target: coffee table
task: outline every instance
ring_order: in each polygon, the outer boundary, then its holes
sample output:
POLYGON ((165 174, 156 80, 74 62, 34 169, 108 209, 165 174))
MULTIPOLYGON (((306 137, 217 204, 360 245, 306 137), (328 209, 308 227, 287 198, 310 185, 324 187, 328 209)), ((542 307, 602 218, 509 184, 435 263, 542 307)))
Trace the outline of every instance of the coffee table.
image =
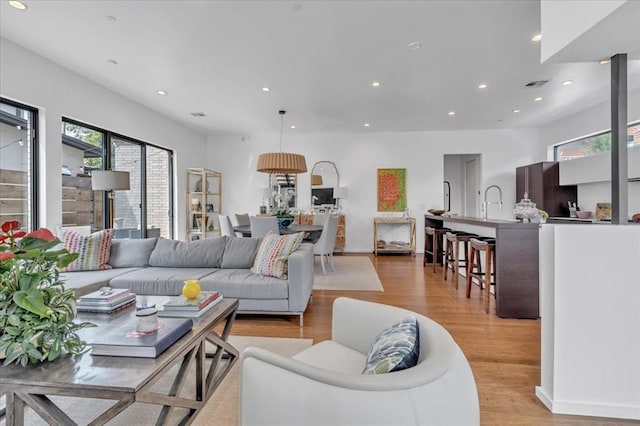
MULTIPOLYGON (((76 358, 66 355, 53 362, 26 366, 3 366, 0 376, 0 386, 6 394, 6 425, 24 425, 24 410, 27 405, 48 423, 70 425, 76 424, 73 419, 50 399, 52 395, 115 400, 113 405, 98 415, 90 424, 95 425, 103 424, 117 415, 135 402, 162 405, 156 424, 166 424, 178 417, 176 424, 189 424, 211 396, 238 358, 239 352, 227 342, 239 303, 237 299, 224 299, 210 311, 198 318, 194 318, 194 328, 155 359, 143 358, 92 356, 89 351, 76 358), (158 393, 156 383, 163 378, 168 378, 172 384, 166 394, 158 393), (189 393, 192 397, 184 395, 189 371, 195 373, 194 390, 189 393), (218 334, 213 328, 224 323, 222 334, 218 334), (206 342, 214 346, 215 351, 207 352, 206 342)), ((135 308, 129 308, 112 314, 100 314, 78 313, 78 320, 94 322, 99 327, 84 329, 78 332, 84 340, 89 339, 90 333, 103 332, 118 323, 135 315, 135 308)), ((153 302, 160 308, 168 298, 163 296, 137 296, 137 302, 153 302)))

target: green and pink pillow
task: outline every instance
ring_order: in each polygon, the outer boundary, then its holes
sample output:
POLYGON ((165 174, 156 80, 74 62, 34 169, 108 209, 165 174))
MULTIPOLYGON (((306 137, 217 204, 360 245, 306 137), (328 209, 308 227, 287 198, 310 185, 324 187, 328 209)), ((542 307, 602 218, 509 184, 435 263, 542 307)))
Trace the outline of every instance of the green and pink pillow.
POLYGON ((258 249, 251 272, 262 275, 271 276, 282 279, 287 279, 288 275, 288 258, 300 245, 303 239, 303 232, 285 235, 279 235, 269 231, 262 240, 258 249))
POLYGON ((72 253, 78 253, 78 258, 66 267, 61 270, 62 272, 85 271, 112 269, 108 263, 109 259, 112 238, 114 233, 113 229, 108 229, 96 232, 88 236, 84 236, 74 231, 61 229, 59 232, 59 237, 62 242, 65 249, 72 253))

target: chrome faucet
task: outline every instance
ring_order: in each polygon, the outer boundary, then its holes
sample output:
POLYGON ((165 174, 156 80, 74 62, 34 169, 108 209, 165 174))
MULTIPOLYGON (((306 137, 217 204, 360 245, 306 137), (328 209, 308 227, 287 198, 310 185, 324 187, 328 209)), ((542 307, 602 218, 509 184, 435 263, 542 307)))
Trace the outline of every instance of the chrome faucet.
POLYGON ((488 216, 488 205, 491 204, 499 204, 500 206, 500 210, 502 210, 503 206, 502 192, 501 188, 497 185, 490 185, 485 189, 484 193, 483 210, 484 216, 484 220, 487 220, 488 216), (491 188, 495 188, 498 190, 499 194, 499 201, 488 201, 487 196, 488 192, 491 188))

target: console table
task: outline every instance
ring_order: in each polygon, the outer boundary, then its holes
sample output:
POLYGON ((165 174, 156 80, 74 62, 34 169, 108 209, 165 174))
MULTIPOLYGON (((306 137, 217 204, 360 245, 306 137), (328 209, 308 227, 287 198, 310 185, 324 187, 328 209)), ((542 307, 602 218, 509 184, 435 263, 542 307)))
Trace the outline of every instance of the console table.
POLYGON ((376 256, 380 253, 406 253, 415 256, 416 250, 415 230, 416 224, 415 218, 385 217, 376 217, 374 220, 374 233, 373 237, 374 249, 374 253, 376 256), (403 244, 398 244, 393 241, 387 241, 379 239, 387 234, 398 235, 398 228, 404 228, 404 238, 408 238, 408 240, 402 240, 403 244))

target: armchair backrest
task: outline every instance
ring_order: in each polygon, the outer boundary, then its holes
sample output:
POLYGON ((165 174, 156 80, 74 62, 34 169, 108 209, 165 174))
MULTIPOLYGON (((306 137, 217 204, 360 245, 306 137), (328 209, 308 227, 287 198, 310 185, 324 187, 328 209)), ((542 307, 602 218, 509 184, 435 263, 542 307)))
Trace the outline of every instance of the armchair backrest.
POLYGON ((329 254, 333 253, 337 231, 339 217, 331 215, 326 217, 322 232, 320 238, 314 244, 314 254, 329 254))
POLYGON ((218 216, 220 225, 221 235, 232 237, 236 236, 231 223, 229 216, 225 215, 220 215, 218 216))

